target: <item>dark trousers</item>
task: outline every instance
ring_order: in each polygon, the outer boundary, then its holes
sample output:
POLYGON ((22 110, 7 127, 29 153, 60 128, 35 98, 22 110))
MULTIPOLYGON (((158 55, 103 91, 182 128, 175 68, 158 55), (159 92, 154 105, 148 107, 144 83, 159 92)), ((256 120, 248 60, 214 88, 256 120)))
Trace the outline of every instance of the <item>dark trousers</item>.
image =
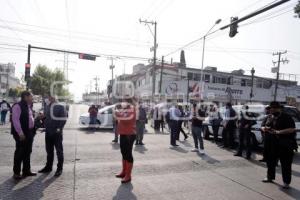
POLYGON ((252 149, 251 138, 251 130, 246 128, 240 128, 239 131, 239 144, 238 153, 242 153, 245 148, 246 148, 247 154, 247 156, 251 156, 252 149), (246 140, 246 145, 244 144, 245 142, 245 138, 246 140))
POLYGON ((202 126, 200 127, 196 126, 192 126, 192 133, 194 141, 195 147, 197 150, 198 148, 198 142, 200 145, 200 149, 203 150, 204 148, 204 146, 202 134, 201 131, 202 133, 202 126))
POLYGON ((224 147, 229 147, 233 148, 234 146, 234 141, 235 127, 233 126, 226 126, 228 127, 224 128, 222 133, 223 143, 224 147))
POLYGON ((212 127, 214 139, 215 143, 216 142, 218 141, 218 137, 219 125, 213 125, 212 127))
POLYGON ((178 122, 174 120, 170 120, 169 124, 170 126, 171 131, 170 136, 170 144, 172 145, 176 145, 176 140, 178 132, 179 133, 178 129, 179 131, 178 126, 178 122))
POLYGON ((6 116, 8 111, 4 110, 5 111, 1 111, 1 123, 4 124, 6 119, 6 116))
POLYGON ((57 164, 57 168, 58 170, 62 170, 63 168, 64 157, 63 150, 63 143, 62 145, 63 139, 63 134, 61 133, 47 133, 46 131, 45 139, 47 156, 47 160, 46 167, 50 169, 52 169, 54 157, 54 148, 55 148, 57 156, 58 163, 57 164))
POLYGON ((136 135, 120 135, 120 148, 123 160, 125 160, 131 163, 133 163, 134 159, 133 158, 132 151, 134 142, 136 138, 136 135))
POLYGON ((187 138, 187 134, 185 132, 182 127, 183 121, 178 121, 178 132, 176 136, 176 140, 179 140, 180 136, 180 132, 181 133, 183 134, 185 138, 187 138))
POLYGON ((271 139, 269 138, 272 142, 272 143, 269 147, 267 158, 267 168, 268 166, 267 175, 268 179, 272 179, 271 180, 275 179, 276 170, 276 166, 279 159, 280 160, 282 173, 282 179, 284 183, 289 184, 291 183, 292 166, 293 158, 294 153, 292 147, 288 146, 289 142, 287 141, 280 141, 276 138, 275 137, 277 136, 273 136, 271 139))
POLYGON ((136 136, 137 143, 142 143, 144 137, 145 125, 145 121, 141 120, 137 120, 136 123, 136 133, 137 131, 136 136))
POLYGON ((21 170, 21 166, 23 162, 23 170, 22 168, 23 173, 25 173, 30 172, 31 168, 30 161, 31 151, 32 153, 33 135, 31 134, 26 134, 26 138, 24 141, 20 141, 20 140, 18 135, 14 135, 14 138, 16 143, 16 147, 14 155, 14 163, 13 170, 15 174, 20 174, 21 170))
POLYGON ((161 124, 160 120, 156 119, 154 119, 154 129, 156 132, 160 131, 160 122, 161 124))

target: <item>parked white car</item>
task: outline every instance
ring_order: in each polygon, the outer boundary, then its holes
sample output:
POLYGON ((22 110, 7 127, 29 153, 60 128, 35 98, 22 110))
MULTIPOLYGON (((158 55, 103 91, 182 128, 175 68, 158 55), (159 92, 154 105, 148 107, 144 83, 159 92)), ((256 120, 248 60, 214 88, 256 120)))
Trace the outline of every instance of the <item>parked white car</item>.
MULTIPOLYGON (((97 117, 97 121, 99 128, 113 128, 113 111, 115 107, 115 105, 111 105, 100 109, 98 112, 97 117)), ((90 118, 89 113, 84 113, 86 114, 82 114, 79 119, 79 124, 83 126, 88 127, 90 122, 90 118)))
MULTIPOLYGON (((254 146, 259 146, 257 145, 263 146, 263 139, 260 130, 262 121, 265 117, 265 111, 266 105, 248 105, 249 109, 248 111, 254 114, 257 118, 256 122, 258 122, 253 126, 252 127, 252 134, 251 141, 254 146)), ((297 109, 296 107, 288 106, 284 106, 284 112, 290 115, 294 120, 296 125, 297 133, 296 138, 298 143, 300 143, 300 113, 297 109)), ((206 117, 206 118, 204 122, 204 138, 209 139, 210 135, 213 135, 213 132, 209 117, 206 117)), ((235 105, 237 106, 233 106, 233 108, 236 112, 238 116, 239 117, 240 117, 240 113, 242 110, 243 105, 235 105)), ((225 107, 221 107, 219 110, 220 114, 223 119, 225 115, 225 107)), ((221 125, 218 132, 218 136, 222 138, 222 133, 223 129, 222 125, 221 125)), ((238 129, 236 129, 235 140, 237 143, 238 141, 238 133, 239 135, 238 129)))

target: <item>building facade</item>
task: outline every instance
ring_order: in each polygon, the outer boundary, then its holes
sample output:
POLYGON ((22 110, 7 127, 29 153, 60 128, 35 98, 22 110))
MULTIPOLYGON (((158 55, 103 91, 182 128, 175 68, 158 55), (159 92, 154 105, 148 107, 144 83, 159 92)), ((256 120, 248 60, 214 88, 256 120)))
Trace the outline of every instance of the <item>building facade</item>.
POLYGON ((15 76, 15 64, 11 63, 7 63, 7 64, 0 63, 0 92, 2 95, 7 93, 9 89, 18 87, 19 85, 20 87, 20 82, 18 78, 16 77, 15 76))
MULTIPOLYGON (((156 99, 180 99, 183 101, 188 101, 192 99, 197 100, 204 100, 218 102, 244 103, 249 101, 256 102, 266 103, 274 100, 275 87, 276 79, 254 76, 252 98, 250 96, 252 85, 252 77, 248 75, 245 75, 243 70, 236 70, 229 73, 227 72, 218 71, 216 67, 206 67, 203 71, 203 87, 201 84, 201 78, 202 74, 200 69, 181 67, 176 63, 174 64, 164 64, 163 70, 160 66, 156 69, 155 93, 156 99)), ((150 98, 152 94, 152 66, 144 67, 143 68, 137 75, 136 73, 134 82, 136 95, 140 97, 150 98)), ((298 86, 296 81, 278 80, 277 101, 284 102, 289 101, 286 99, 291 99, 295 102, 300 102, 300 86, 298 86)))

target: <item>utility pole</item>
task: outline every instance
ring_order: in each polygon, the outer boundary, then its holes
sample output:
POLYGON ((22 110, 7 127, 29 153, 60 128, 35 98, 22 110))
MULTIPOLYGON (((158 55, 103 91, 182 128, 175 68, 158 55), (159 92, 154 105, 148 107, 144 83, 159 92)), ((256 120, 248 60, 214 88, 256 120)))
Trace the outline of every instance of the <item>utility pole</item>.
POLYGON ((113 92, 114 82, 113 78, 114 76, 114 72, 113 71, 115 67, 114 63, 114 59, 116 59, 112 57, 108 58, 111 60, 111 65, 109 67, 111 70, 111 94, 110 92, 111 103, 115 103, 113 101, 113 92))
POLYGON ((154 101, 155 89, 156 83, 155 85, 156 79, 156 60, 157 46, 158 48, 157 41, 157 22, 150 21, 144 20, 139 19, 139 22, 144 24, 147 25, 151 33, 154 38, 154 44, 150 51, 153 51, 153 61, 152 78, 152 102, 154 101), (150 27, 149 28, 149 24, 154 25, 154 34, 152 31, 150 27))
POLYGON ((161 95, 162 89, 162 79, 163 75, 164 61, 164 56, 162 56, 161 70, 160 73, 160 81, 159 92, 161 95))
POLYGON ((274 95, 274 101, 278 100, 277 99, 277 94, 278 86, 280 71, 280 65, 281 63, 284 64, 289 62, 286 58, 284 59, 281 58, 282 55, 287 53, 287 51, 281 51, 283 52, 279 52, 273 53, 273 56, 278 56, 278 61, 273 61, 273 64, 276 66, 277 63, 277 67, 272 68, 272 72, 275 73, 277 73, 276 78, 275 88, 274 95))
POLYGON ((99 89, 98 85, 99 87, 98 80, 100 80, 100 78, 96 76, 94 80, 95 80, 95 84, 96 96, 96 102, 98 106, 99 104, 99 89))
POLYGON ((254 96, 253 91, 254 81, 254 77, 255 71, 253 67, 251 70, 251 86, 250 99, 250 103, 252 103, 252 99, 254 96))

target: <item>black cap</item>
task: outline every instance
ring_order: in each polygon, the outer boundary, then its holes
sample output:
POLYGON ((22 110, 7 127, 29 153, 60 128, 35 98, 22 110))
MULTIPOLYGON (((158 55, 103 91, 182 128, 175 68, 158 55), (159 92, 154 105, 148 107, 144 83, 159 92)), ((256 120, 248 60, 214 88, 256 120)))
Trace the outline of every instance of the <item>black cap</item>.
POLYGON ((279 102, 274 101, 272 102, 271 102, 269 106, 271 107, 269 108, 282 108, 279 102))

